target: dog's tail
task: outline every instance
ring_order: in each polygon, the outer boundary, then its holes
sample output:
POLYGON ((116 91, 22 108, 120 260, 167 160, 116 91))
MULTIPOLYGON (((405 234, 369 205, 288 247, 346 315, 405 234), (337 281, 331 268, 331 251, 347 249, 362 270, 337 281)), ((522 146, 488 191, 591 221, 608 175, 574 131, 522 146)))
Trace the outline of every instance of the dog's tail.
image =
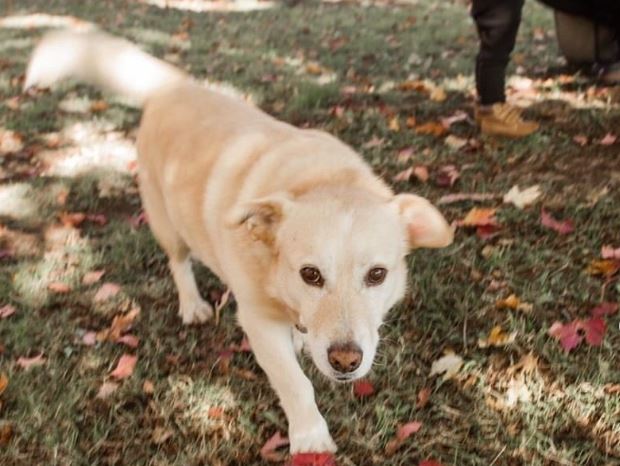
POLYGON ((29 62, 24 85, 25 90, 33 86, 48 87, 65 78, 72 78, 97 86, 129 98, 141 106, 154 93, 161 89, 178 83, 189 78, 183 71, 142 51, 135 45, 123 39, 117 38, 98 30, 79 32, 66 30, 52 32, 46 35, 36 48, 29 62))

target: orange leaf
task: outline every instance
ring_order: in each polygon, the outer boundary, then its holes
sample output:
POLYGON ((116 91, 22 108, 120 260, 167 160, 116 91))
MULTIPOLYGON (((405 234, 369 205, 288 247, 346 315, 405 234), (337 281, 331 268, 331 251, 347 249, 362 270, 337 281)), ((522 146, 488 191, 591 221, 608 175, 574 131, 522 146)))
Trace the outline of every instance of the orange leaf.
POLYGON ((478 208, 476 207, 471 209, 464 219, 459 222, 460 226, 472 227, 483 226, 490 226, 488 225, 497 226, 497 221, 494 216, 496 211, 496 208, 478 208))
POLYGON ((123 354, 120 359, 116 367, 110 374, 111 377, 118 379, 123 379, 131 376, 134 370, 137 360, 137 356, 132 355, 128 354, 123 354))
POLYGON ((47 288, 51 291, 58 294, 65 294, 70 292, 72 288, 68 285, 64 283, 60 282, 53 282, 48 284, 47 288))
POLYGON ((590 275, 599 276, 603 276, 609 278, 616 274, 620 268, 620 260, 603 259, 605 260, 592 260, 588 266, 586 270, 590 275))
POLYGON ((433 390, 429 387, 425 387, 418 392, 417 397, 416 407, 417 409, 421 409, 425 407, 428 403, 429 402, 432 391, 433 390))
POLYGON ((519 306, 521 302, 519 298, 514 294, 511 294, 511 295, 504 299, 498 300, 496 303, 496 308, 501 309, 506 308, 514 310, 516 310, 519 306))
POLYGON ((439 122, 429 122, 415 127, 416 134, 432 135, 436 137, 439 137, 443 135, 447 132, 446 128, 439 122))

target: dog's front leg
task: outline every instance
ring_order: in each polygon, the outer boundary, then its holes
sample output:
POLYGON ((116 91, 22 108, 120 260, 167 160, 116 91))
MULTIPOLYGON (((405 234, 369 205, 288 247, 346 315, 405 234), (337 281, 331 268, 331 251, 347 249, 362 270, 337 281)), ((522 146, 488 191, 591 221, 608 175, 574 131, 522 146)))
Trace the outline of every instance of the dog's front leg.
POLYGON ((259 364, 267 375, 279 398, 289 423, 289 431, 290 449, 292 453, 305 452, 336 452, 336 446, 330 435, 326 422, 318 410, 315 400, 313 386, 302 370, 296 358, 292 337, 291 326, 264 316, 271 314, 255 307, 244 307, 243 303, 239 303, 239 320, 249 339, 252 349, 259 364))

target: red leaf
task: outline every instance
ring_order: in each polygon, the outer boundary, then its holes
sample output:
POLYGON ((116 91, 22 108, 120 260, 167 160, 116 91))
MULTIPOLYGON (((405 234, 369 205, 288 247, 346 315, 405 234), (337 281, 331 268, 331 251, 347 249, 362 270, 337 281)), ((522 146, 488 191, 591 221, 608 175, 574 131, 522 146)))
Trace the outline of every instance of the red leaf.
POLYGON ((281 452, 277 452, 276 449, 289 444, 288 438, 281 435, 280 432, 276 432, 273 436, 268 439, 262 447, 260 451, 260 455, 264 460, 272 462, 277 462, 283 460, 283 455, 281 452))
POLYGON ((353 383, 353 392, 356 397, 361 398, 365 398, 369 397, 375 393, 375 389, 372 383, 365 379, 361 379, 363 380, 358 380, 353 383))
POLYGON ((594 317, 589 319, 582 322, 582 327, 585 331, 585 338, 587 343, 592 346, 601 346, 606 329, 606 323, 602 318, 598 317, 594 317))
POLYGON ((431 459, 428 459, 421 462, 420 462, 419 466, 441 466, 443 465, 439 462, 435 460, 431 459))
POLYGON ((336 466, 336 462, 334 457, 332 453, 326 452, 321 453, 300 453, 292 455, 291 460, 289 464, 291 466, 336 466))
POLYGON ((476 235, 480 238, 484 240, 488 240, 498 235, 500 229, 498 225, 481 225, 476 228, 476 235))
POLYGON ((568 234, 574 231, 574 226, 571 220, 567 220, 559 221, 554 218, 543 208, 541 211, 541 224, 546 227, 551 229, 562 235, 568 234))
POLYGON ((578 331, 583 328, 580 320, 575 320, 567 324, 563 324, 560 322, 556 322, 548 329, 548 334, 553 337, 560 340, 560 344, 565 351, 569 352, 580 344, 584 337, 578 331))
POLYGON ((446 165, 439 168, 435 178, 435 182, 438 186, 443 187, 452 187, 460 176, 459 172, 455 165, 446 165))
POLYGON ((7 305, 0 307, 0 319, 4 319, 7 318, 12 315, 16 312, 16 310, 15 306, 8 304, 7 305))
POLYGON ((406 423, 399 427, 397 431, 396 436, 400 441, 403 441, 413 434, 418 432, 422 426, 422 422, 416 421, 413 421, 406 423))
POLYGON ((121 336, 117 339, 116 340, 117 343, 121 343, 126 345, 132 348, 137 348, 139 344, 139 338, 135 336, 130 334, 126 334, 126 335, 121 336))
POLYGON ((611 315, 617 312, 619 308, 619 304, 610 302, 603 302, 591 310, 591 315, 596 318, 599 317, 603 317, 607 315, 611 315))
POLYGON ((122 379, 131 376, 134 370, 137 361, 137 357, 129 354, 123 354, 120 359, 116 367, 110 374, 111 377, 118 379, 122 379))

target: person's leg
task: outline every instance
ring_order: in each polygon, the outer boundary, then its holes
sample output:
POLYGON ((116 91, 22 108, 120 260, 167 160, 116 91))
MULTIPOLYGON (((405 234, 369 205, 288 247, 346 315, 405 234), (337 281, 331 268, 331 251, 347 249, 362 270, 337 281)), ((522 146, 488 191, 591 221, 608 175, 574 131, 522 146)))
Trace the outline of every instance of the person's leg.
POLYGON ((521 19, 521 11, 525 0, 473 0, 471 13, 476 25, 480 41, 480 46, 476 61, 475 77, 479 101, 481 105, 489 105, 505 101, 505 76, 511 53, 514 47, 517 33, 521 19))
POLYGON ((538 128, 538 124, 522 120, 519 109, 505 104, 505 76, 510 57, 514 47, 520 22, 524 0, 473 0, 471 13, 476 25, 480 41, 480 46, 476 61, 475 75, 478 98, 476 109, 476 119, 480 124, 482 132, 486 134, 520 137, 530 134, 538 128))

